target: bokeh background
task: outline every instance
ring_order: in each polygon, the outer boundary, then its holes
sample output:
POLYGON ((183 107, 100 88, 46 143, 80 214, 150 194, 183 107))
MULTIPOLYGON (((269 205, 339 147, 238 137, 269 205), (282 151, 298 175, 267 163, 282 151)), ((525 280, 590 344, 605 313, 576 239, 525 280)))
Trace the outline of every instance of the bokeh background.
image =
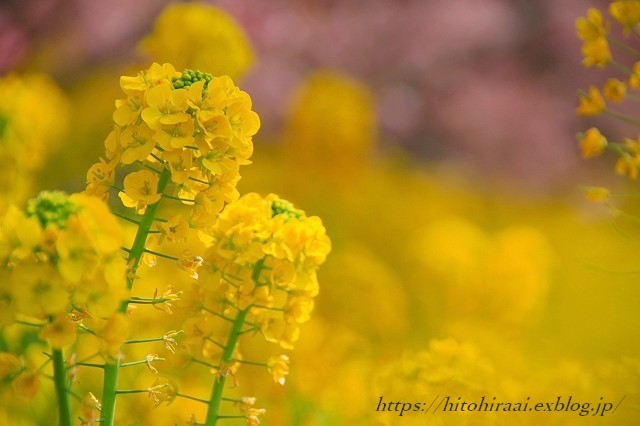
MULTIPOLYGON (((214 17, 198 13, 175 21, 157 16, 177 3, 164 0, 123 1, 17 0, 0 3, 0 122, 26 110, 23 126, 31 137, 29 144, 0 146, 2 205, 21 202, 43 189, 83 190, 86 171, 102 153, 115 99, 120 97, 118 78, 156 61, 230 75, 251 96, 262 123, 250 166, 243 168, 240 192, 278 193, 309 213, 321 216, 333 241, 333 252, 320 274, 321 290, 314 314, 292 355, 292 372, 284 389, 266 380, 250 378, 248 386, 267 409, 265 425, 482 424, 638 424, 640 420, 640 379, 638 221, 582 199, 581 185, 606 185, 627 191, 605 161, 581 161, 575 135, 591 124, 575 115, 578 89, 605 78, 596 71, 583 69, 573 22, 591 6, 606 7, 607 2, 498 0, 296 1, 222 0, 205 3, 216 7, 214 17), (555 401, 558 395, 585 402, 623 402, 614 415, 597 418, 570 413, 514 414, 445 413, 426 418, 375 411, 379 398, 427 403, 444 394, 472 399, 484 395, 504 400, 555 401), (17 104, 18 75, 32 93, 17 104)), ((612 133, 625 131, 614 123, 603 123, 612 133)))

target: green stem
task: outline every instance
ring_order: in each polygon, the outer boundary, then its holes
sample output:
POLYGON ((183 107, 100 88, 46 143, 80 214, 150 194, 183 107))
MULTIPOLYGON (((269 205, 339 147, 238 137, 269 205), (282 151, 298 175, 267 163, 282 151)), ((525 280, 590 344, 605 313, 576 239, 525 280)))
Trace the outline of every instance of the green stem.
POLYGON ((72 419, 68 395, 66 369, 62 351, 61 349, 54 349, 52 355, 54 374, 54 381, 57 398, 59 415, 59 422, 60 426, 72 426, 72 419))
MULTIPOLYGON (((161 200, 147 207, 146 211, 140 221, 136 235, 128 257, 128 262, 131 268, 131 272, 127 280, 128 289, 131 290, 134 282, 134 276, 144 252, 146 241, 161 200)), ((103 394, 102 408, 101 412, 103 426, 114 426, 118 376, 120 364, 120 359, 116 359, 111 362, 106 363, 104 369, 103 394)), ((169 169, 163 168, 162 172, 159 178, 157 190, 158 193, 163 193, 167 186, 170 180, 171 174, 169 169)), ((127 312, 128 305, 128 301, 124 301, 120 307, 119 311, 124 314, 127 312)))
MULTIPOLYGON (((234 322, 227 341, 222 357, 221 364, 222 366, 229 365, 232 361, 237 342, 246 317, 251 307, 246 308, 246 309, 239 311, 234 322)), ((221 417, 219 414, 219 410, 226 379, 225 375, 219 375, 218 378, 214 382, 208 408, 205 426, 214 426, 221 417)))

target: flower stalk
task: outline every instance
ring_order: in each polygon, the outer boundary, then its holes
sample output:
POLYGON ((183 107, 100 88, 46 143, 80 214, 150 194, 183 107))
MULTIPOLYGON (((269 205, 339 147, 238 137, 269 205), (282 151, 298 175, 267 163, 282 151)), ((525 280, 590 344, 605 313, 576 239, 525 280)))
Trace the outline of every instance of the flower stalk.
POLYGON ((54 384, 58 406, 59 418, 59 422, 60 426, 72 426, 72 420, 69 400, 68 395, 67 381, 65 364, 62 349, 53 349, 52 354, 52 359, 54 371, 54 384))
MULTIPOLYGON (((135 274, 145 249, 145 244, 155 217, 160 201, 149 206, 142 217, 127 260, 131 269, 127 281, 128 290, 131 290, 135 280, 135 274)), ((119 357, 110 362, 106 363, 104 369, 103 395, 102 410, 103 425, 108 426, 114 426, 117 389, 119 370, 121 366, 119 357)), ((158 193, 163 193, 167 186, 170 180, 171 174, 169 170, 165 168, 161 172, 158 184, 158 193)), ((128 300, 122 303, 120 307, 119 312, 126 314, 129 302, 128 300)))
MULTIPOLYGON (((219 413, 220 404, 224 396, 222 396, 226 380, 225 374, 220 374, 214 382, 211 396, 208 407, 207 416, 205 422, 205 426, 212 426, 216 425, 218 419, 222 418, 219 413)), ((238 312, 230 332, 222 357, 221 365, 229 365, 232 361, 237 342, 246 317, 250 309, 250 307, 238 312)))

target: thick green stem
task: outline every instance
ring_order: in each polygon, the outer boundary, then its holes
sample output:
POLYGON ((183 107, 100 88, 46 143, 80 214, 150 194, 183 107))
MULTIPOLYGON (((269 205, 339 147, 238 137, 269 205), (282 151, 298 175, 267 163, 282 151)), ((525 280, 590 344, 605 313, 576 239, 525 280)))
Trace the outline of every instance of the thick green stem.
MULTIPOLYGON (((246 308, 246 309, 239 311, 234 322, 227 341, 222 357, 221 366, 226 366, 230 364, 232 360, 237 342, 246 317, 249 311, 250 307, 246 308)), ((225 375, 220 374, 214 382, 211 396, 209 403, 205 426, 214 426, 220 417, 219 410, 226 379, 225 375)))
POLYGON ((63 354, 61 349, 54 349, 52 353, 52 357, 54 372, 54 381, 57 398, 59 415, 59 426, 72 426, 72 420, 68 394, 66 370, 63 354))
MULTIPOLYGON (((144 251, 147 238, 160 203, 160 200, 154 204, 148 206, 141 220, 132 246, 129 252, 128 261, 131 270, 127 279, 128 290, 131 290, 135 279, 134 277, 144 251)), ((119 358, 105 364, 104 371, 104 375, 102 400, 102 426, 113 426, 115 418, 116 394, 120 364, 119 358)), ((162 194, 170 180, 171 174, 169 169, 164 168, 159 178, 157 192, 162 194)), ((124 301, 120 307, 119 312, 126 314, 129 301, 124 301)))

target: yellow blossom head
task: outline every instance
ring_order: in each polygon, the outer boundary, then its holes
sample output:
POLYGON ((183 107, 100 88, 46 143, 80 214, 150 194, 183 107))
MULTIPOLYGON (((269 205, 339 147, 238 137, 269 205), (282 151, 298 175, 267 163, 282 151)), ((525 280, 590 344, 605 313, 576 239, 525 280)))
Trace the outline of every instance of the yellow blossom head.
POLYGON ((579 115, 586 116, 593 116, 598 115, 602 113, 606 110, 606 105, 605 101, 600 92, 595 86, 590 86, 588 94, 581 94, 580 98, 580 102, 578 107, 576 111, 579 115))
POLYGON ((283 152, 296 167, 294 173, 316 174, 326 180, 339 180, 342 185, 358 177, 368 164, 372 148, 376 142, 378 129, 376 125, 374 97, 368 87, 350 77, 333 72, 325 71, 311 74, 298 90, 291 113, 285 128, 283 144, 283 152))
POLYGON ((626 91, 626 86, 625 82, 615 78, 611 78, 606 81, 603 91, 604 97, 608 100, 617 103, 621 102, 625 99, 626 91))
POLYGON ((181 68, 206 69, 217 75, 228 75, 235 79, 242 77, 253 63, 254 59, 253 50, 244 32, 226 12, 216 6, 200 3, 170 4, 156 20, 153 31, 140 43, 140 48, 154 60, 170 62, 181 68))
POLYGON ((624 27, 625 35, 628 35, 632 28, 633 28, 640 23, 640 1, 634 0, 623 0, 619 1, 614 1, 609 4, 609 14, 624 27))
POLYGON ((253 150, 252 138, 260 128, 260 119, 253 110, 250 96, 238 88, 228 76, 215 76, 209 73, 190 69, 179 72, 170 64, 155 63, 135 76, 121 76, 121 87, 126 97, 116 101, 116 110, 113 115, 114 127, 105 140, 105 158, 91 167, 87 176, 87 193, 107 199, 115 181, 115 171, 118 164, 142 163, 146 169, 130 172, 124 179, 124 188, 118 194, 125 207, 134 208, 137 213, 143 214, 147 207, 158 202, 163 195, 183 202, 185 221, 193 228, 200 228, 213 221, 225 203, 238 199, 236 185, 239 179, 239 167, 248 163, 253 150))
POLYGON ((582 17, 578 18, 576 22, 576 29, 579 38, 584 41, 589 41, 601 38, 606 36, 607 31, 602 13, 598 9, 590 8, 588 10, 586 18, 582 17))
POLYGON ((592 127, 585 132, 581 137, 579 143, 583 159, 584 158, 590 158, 598 156, 604 151, 608 144, 606 137, 602 135, 598 129, 594 127, 592 127))
POLYGON ((31 194, 33 182, 34 172, 41 169, 50 153, 54 151, 68 127, 71 106, 62 91, 50 77, 42 74, 27 74, 23 75, 9 74, 0 78, 0 147, 0 206, 7 205, 6 200, 16 203, 21 203, 31 194))

